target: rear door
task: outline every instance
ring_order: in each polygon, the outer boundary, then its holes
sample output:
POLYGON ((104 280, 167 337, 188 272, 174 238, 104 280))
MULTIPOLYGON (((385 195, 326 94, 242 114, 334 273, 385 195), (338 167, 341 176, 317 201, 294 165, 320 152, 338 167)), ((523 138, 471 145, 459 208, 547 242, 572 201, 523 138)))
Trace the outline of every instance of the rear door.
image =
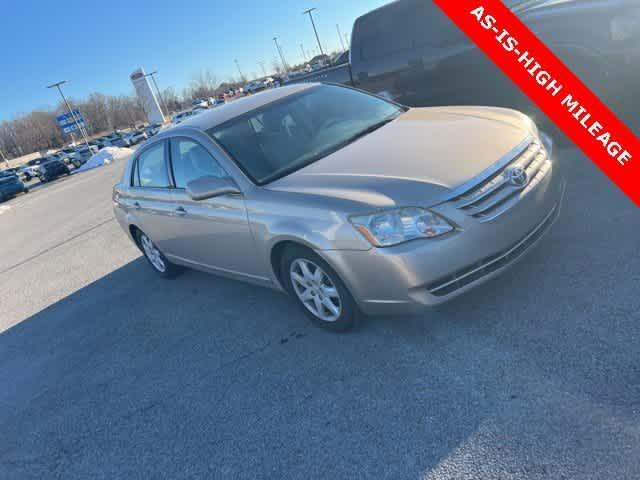
POLYGON ((131 187, 131 197, 127 199, 128 206, 138 220, 138 226, 166 255, 171 239, 167 229, 167 225, 175 214, 175 204, 172 193, 168 160, 168 144, 165 140, 153 144, 144 149, 137 157, 132 169, 131 187))

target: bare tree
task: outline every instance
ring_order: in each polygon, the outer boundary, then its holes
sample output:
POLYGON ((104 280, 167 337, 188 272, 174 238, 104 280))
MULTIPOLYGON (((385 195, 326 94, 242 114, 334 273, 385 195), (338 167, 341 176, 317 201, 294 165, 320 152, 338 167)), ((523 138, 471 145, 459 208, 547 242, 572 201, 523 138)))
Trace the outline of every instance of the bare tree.
POLYGON ((208 71, 202 71, 192 77, 188 88, 185 89, 184 96, 189 99, 194 99, 198 98, 214 96, 217 88, 217 78, 212 72, 207 70, 208 71))
POLYGON ((274 57, 271 64, 272 68, 276 75, 280 75, 284 73, 284 68, 280 62, 276 57, 274 57))

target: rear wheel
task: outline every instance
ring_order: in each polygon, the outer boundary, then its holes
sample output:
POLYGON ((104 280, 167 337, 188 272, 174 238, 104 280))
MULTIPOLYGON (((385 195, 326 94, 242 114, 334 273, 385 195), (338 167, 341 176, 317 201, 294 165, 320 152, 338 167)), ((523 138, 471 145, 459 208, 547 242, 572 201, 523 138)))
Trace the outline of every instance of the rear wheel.
POLYGON ((358 312, 354 299, 336 272, 323 260, 316 254, 308 249, 295 247, 286 251, 282 257, 281 266, 281 279, 298 304, 316 325, 332 331, 346 331, 356 327, 358 312))
POLYGON ((179 267, 169 262, 166 258, 146 234, 138 230, 137 233, 137 237, 138 243, 145 257, 155 272, 165 278, 172 278, 178 275, 183 270, 179 267))

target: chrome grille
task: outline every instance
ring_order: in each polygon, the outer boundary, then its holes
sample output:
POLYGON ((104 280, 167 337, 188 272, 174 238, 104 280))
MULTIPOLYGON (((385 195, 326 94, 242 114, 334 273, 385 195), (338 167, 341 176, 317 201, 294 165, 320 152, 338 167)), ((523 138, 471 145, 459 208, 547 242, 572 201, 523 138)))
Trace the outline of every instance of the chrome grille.
POLYGON ((551 170, 552 164, 544 148, 538 140, 528 139, 507 156, 506 162, 498 162, 496 170, 486 175, 481 174, 476 182, 463 186, 462 190, 453 198, 452 203, 466 214, 485 222, 493 220, 509 210, 538 185, 551 170), (526 173, 526 181, 521 185, 514 183, 511 177, 515 171, 519 173, 526 173))

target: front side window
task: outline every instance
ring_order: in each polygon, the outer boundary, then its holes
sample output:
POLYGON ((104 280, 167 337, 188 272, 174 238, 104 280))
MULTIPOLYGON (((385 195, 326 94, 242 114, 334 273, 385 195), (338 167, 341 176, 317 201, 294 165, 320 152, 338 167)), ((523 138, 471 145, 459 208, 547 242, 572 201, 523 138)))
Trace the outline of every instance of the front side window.
POLYGON ((374 96, 352 89, 331 85, 319 85, 251 112, 207 131, 230 155, 244 172, 257 184, 263 185, 289 174, 332 153, 393 120, 403 112, 403 108, 374 96))
POLYGON ((140 154, 136 163, 136 175, 134 175, 134 186, 153 188, 168 188, 170 184, 167 167, 164 141, 150 147, 140 154))
POLYGON ((213 176, 221 178, 226 176, 226 174, 219 164, 203 146, 192 140, 185 138, 173 138, 171 141, 171 156, 175 185, 176 188, 186 188, 188 183, 204 176, 213 176))

